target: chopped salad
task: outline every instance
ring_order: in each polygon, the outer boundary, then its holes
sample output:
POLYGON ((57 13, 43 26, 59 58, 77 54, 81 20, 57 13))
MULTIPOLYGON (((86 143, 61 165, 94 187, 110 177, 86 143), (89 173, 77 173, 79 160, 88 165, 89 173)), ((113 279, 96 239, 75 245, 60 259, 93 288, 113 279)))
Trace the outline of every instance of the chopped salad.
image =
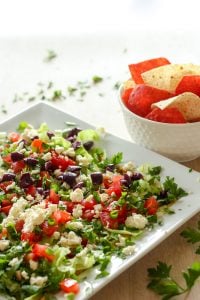
POLYGON ((124 258, 135 252, 135 242, 141 234, 155 225, 161 223, 161 214, 173 212, 169 205, 187 194, 184 190, 175 183, 174 178, 169 177, 161 178, 162 167, 145 164, 138 167, 132 162, 123 162, 123 154, 119 152, 108 158, 105 150, 99 146, 98 140, 102 138, 100 130, 86 129, 82 130, 76 127, 69 127, 64 130, 50 130, 45 123, 36 129, 26 122, 21 122, 16 132, 8 133, 0 132, 0 294, 6 299, 24 299, 28 300, 41 299, 56 299, 55 295, 58 291, 62 291, 71 299, 80 292, 79 283, 83 272, 90 269, 94 266, 98 267, 97 279, 107 275, 107 270, 112 254, 124 258))

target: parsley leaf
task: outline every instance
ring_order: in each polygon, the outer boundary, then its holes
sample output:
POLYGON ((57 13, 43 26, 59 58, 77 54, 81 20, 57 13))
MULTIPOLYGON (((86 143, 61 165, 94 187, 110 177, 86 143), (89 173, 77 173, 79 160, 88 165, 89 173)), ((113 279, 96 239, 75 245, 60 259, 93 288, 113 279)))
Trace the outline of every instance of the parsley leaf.
POLYGON ((184 230, 181 234, 181 236, 185 238, 186 239, 188 243, 192 243, 193 244, 199 242, 200 242, 200 230, 198 229, 188 228, 184 230))

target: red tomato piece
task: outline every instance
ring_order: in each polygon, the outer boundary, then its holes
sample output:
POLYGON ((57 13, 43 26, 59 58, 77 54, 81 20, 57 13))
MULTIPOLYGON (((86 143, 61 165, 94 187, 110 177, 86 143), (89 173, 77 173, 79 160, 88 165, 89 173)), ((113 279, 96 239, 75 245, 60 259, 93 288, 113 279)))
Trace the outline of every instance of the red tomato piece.
POLYGON ((100 213, 100 219, 103 226, 106 227, 114 229, 117 229, 119 224, 117 217, 116 219, 111 218, 110 214, 111 213, 107 211, 103 211, 101 212, 100 213))
POLYGON ((47 222, 49 221, 46 221, 42 224, 41 225, 42 231, 45 235, 50 237, 51 236, 52 236, 54 232, 58 230, 58 226, 57 224, 51 225, 47 222))
POLYGON ((94 215, 95 214, 93 210, 85 210, 84 212, 83 210, 82 218, 86 220, 91 221, 93 219, 94 215))
POLYGON ((19 173, 24 169, 25 165, 24 161, 22 159, 21 161, 13 162, 11 165, 12 170, 13 168, 14 173, 19 173))
POLYGON ((162 110, 158 108, 153 109, 146 117, 147 119, 159 122, 168 123, 186 123, 186 121, 183 116, 181 112, 176 108, 174 107, 170 107, 172 108, 166 108, 162 110))
POLYGON ((30 185, 27 189, 26 187, 26 192, 27 196, 28 194, 32 196, 33 198, 35 196, 36 192, 37 191, 35 186, 34 185, 30 185))
POLYGON ((56 210, 53 214, 52 216, 54 220, 55 220, 57 224, 64 224, 72 219, 72 217, 70 213, 66 211, 62 210, 56 210))
POLYGON ((58 204, 60 199, 60 197, 52 188, 50 191, 49 197, 49 201, 54 204, 58 204))
POLYGON ((9 164, 11 164, 12 163, 11 154, 9 154, 7 155, 3 157, 2 156, 3 161, 9 164))
POLYGON ((156 102, 167 99, 173 96, 172 94, 167 91, 159 89, 149 86, 142 84, 137 86, 131 94, 128 100, 127 105, 128 109, 132 111, 134 113, 142 117, 145 117, 151 110, 151 105, 156 102))
POLYGON ((2 208, 1 206, 0 211, 6 214, 7 215, 8 215, 10 210, 12 206, 13 205, 8 205, 3 207, 2 208))
POLYGON ((200 75, 185 75, 181 80, 177 86, 175 92, 177 95, 186 92, 191 92, 199 96, 200 96, 200 75))
POLYGON ((94 209, 94 205, 96 205, 97 204, 95 200, 93 199, 88 200, 84 199, 81 203, 83 207, 83 210, 93 210, 94 209))
POLYGON ((64 201, 66 202, 62 202, 66 205, 66 210, 71 213, 73 212, 73 209, 75 205, 75 203, 71 201, 64 201))
POLYGON ((28 241, 31 245, 38 242, 42 239, 42 236, 33 232, 22 232, 21 236, 21 240, 24 241, 28 241))
POLYGON ((34 139, 32 143, 31 144, 32 149, 37 152, 41 153, 44 152, 43 143, 43 141, 39 139, 34 139))
POLYGON ((13 132, 8 135, 10 136, 8 136, 10 141, 14 143, 15 142, 19 141, 19 140, 21 137, 19 133, 13 132))
POLYGON ((78 294, 80 290, 80 288, 78 282, 76 280, 69 278, 68 278, 64 279, 64 280, 60 282, 60 287, 63 292, 68 293, 78 294))
POLYGON ((132 93, 133 89, 134 88, 126 88, 128 89, 124 89, 122 93, 121 97, 123 100, 125 104, 127 103, 131 93, 132 93))
POLYGON ((7 237, 7 229, 5 228, 4 227, 0 233, 0 240, 5 237, 7 237))
POLYGON ((53 254, 48 254, 47 249, 48 251, 48 246, 46 245, 44 245, 36 243, 35 245, 34 243, 32 250, 33 254, 37 255, 36 256, 36 257, 43 258, 47 259, 49 261, 53 261, 55 257, 53 254))
POLYGON ((151 215, 157 214, 156 213, 158 209, 159 205, 155 197, 151 196, 150 198, 146 199, 144 206, 144 208, 148 209, 147 210, 147 212, 150 216, 151 215))
POLYGON ((17 232, 21 232, 23 228, 24 224, 24 220, 17 220, 15 224, 15 228, 17 232))
POLYGON ((8 187, 11 183, 12 184, 13 181, 6 181, 1 183, 0 184, 0 190, 4 190, 2 191, 6 192, 7 185, 8 187))
POLYGON ((129 65, 129 69, 132 76, 132 78, 137 84, 144 83, 142 78, 141 75, 142 73, 157 67, 165 65, 170 64, 169 60, 163 57, 159 57, 161 58, 156 58, 148 60, 143 61, 136 64, 133 64, 129 65))
POLYGON ((77 164, 75 162, 74 160, 73 162, 73 160, 66 157, 53 156, 51 160, 52 164, 56 167, 60 169, 62 170, 60 171, 64 171, 66 170, 68 166, 77 164))
POLYGON ((4 207, 12 204, 10 200, 6 199, 4 199, 3 201, 2 199, 1 206, 2 207, 4 207))
POLYGON ((122 190, 121 186, 121 182, 119 181, 124 177, 121 175, 117 175, 113 176, 112 182, 109 188, 106 190, 107 194, 112 195, 112 193, 115 193, 116 197, 119 198, 121 197, 122 190))

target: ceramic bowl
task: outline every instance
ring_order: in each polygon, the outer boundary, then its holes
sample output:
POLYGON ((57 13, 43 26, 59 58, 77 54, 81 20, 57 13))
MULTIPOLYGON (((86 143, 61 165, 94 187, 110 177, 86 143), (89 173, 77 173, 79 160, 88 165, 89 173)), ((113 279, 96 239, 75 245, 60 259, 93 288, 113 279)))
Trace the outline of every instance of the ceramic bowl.
POLYGON ((130 111, 125 105, 121 97, 123 86, 120 86, 118 95, 120 104, 122 109, 125 122, 128 131, 132 139, 135 143, 145 147, 176 161, 180 162, 184 162, 192 160, 200 156, 200 122, 189 123, 181 124, 173 124, 157 122, 146 119, 139 116, 130 111))

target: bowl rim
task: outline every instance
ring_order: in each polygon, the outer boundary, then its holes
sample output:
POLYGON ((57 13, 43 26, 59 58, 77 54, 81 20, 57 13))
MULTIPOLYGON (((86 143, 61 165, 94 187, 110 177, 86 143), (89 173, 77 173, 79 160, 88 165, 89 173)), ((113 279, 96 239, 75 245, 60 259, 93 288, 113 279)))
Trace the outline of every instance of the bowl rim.
POLYGON ((179 128, 191 127, 191 128, 198 125, 199 127, 200 125, 200 121, 191 123, 187 122, 188 123, 169 123, 159 122, 147 119, 136 114, 129 110, 126 106, 121 96, 122 92, 124 89, 124 84, 122 83, 119 88, 118 91, 118 98, 119 102, 123 109, 124 110, 131 116, 141 121, 141 122, 145 122, 151 124, 158 124, 159 126, 168 127, 172 127, 176 126, 177 129, 177 125, 182 127, 179 128))

